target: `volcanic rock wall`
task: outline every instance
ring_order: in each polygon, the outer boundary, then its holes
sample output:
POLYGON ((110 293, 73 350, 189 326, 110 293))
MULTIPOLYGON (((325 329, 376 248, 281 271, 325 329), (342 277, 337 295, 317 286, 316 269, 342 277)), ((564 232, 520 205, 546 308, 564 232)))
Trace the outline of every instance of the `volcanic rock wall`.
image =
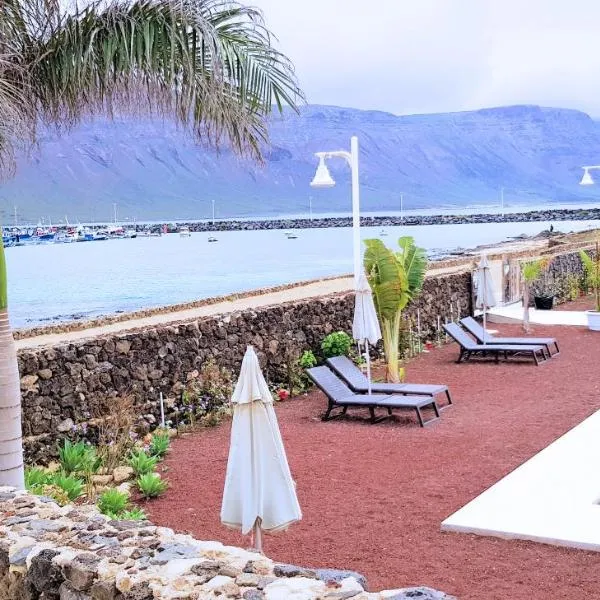
MULTIPOLYGON (((156 423, 159 413, 159 391, 167 398, 170 412, 181 404, 181 392, 185 384, 206 360, 213 358, 217 364, 236 373, 248 344, 254 345, 269 381, 276 383, 285 381, 287 362, 297 359, 302 351, 311 349, 318 355, 323 337, 332 331, 343 330, 351 332, 354 300, 353 293, 307 300, 124 333, 82 340, 76 343, 22 350, 18 355, 23 403, 23 429, 27 457, 30 462, 46 462, 55 455, 57 440, 77 429, 88 429, 92 436, 96 425, 113 410, 116 397, 129 394, 134 398, 136 410, 149 424, 156 423)), ((408 311, 416 328, 419 320, 423 337, 435 336, 439 322, 471 314, 471 277, 469 272, 426 279, 422 293, 408 311)))

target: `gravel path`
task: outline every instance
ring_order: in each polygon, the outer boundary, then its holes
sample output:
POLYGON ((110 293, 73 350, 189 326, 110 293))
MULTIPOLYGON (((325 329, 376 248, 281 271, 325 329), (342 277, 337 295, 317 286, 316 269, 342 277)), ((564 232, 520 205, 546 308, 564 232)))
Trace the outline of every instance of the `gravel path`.
MULTIPOLYGON (((600 598, 600 554, 539 544, 440 532, 441 521, 600 407, 600 378, 596 366, 600 360, 600 335, 579 327, 535 327, 534 335, 559 337, 562 355, 539 368, 531 364, 454 364, 457 353, 454 343, 418 357, 407 367, 411 382, 442 382, 450 385, 456 404, 443 412, 440 422, 421 430, 410 415, 399 417, 393 422, 371 425, 357 419, 323 423, 318 419, 326 403, 318 392, 276 405, 281 427, 305 519, 285 533, 265 538, 266 553, 274 559, 309 566, 325 566, 356 569, 366 575, 372 589, 423 584, 457 595, 461 600, 546 600, 564 598, 600 598)), ((171 486, 165 497, 147 505, 155 522, 192 533, 201 539, 217 539, 238 545, 248 545, 248 540, 219 525, 219 511, 231 429, 227 424, 178 438, 165 466, 171 486)), ((499 326, 502 335, 521 335, 519 326, 499 326)))

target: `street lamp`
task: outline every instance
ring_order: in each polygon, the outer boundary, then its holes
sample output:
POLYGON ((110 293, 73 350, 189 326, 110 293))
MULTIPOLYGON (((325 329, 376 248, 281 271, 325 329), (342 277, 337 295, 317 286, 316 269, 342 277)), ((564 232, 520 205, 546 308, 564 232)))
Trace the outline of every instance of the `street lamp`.
POLYGON ((596 165, 598 166, 586 166, 582 167, 584 171, 583 177, 582 178, 580 182, 580 185, 593 185, 594 181, 590 174, 589 170, 600 169, 600 165, 596 165))
POLYGON ((360 220, 359 185, 358 156, 358 138, 354 135, 351 139, 351 147, 350 152, 344 150, 325 152, 318 152, 314 155, 320 160, 314 177, 310 185, 316 188, 329 188, 334 186, 335 182, 330 174, 325 161, 330 158, 342 158, 346 160, 351 169, 352 193, 353 242, 354 283, 356 288, 361 271, 360 220))

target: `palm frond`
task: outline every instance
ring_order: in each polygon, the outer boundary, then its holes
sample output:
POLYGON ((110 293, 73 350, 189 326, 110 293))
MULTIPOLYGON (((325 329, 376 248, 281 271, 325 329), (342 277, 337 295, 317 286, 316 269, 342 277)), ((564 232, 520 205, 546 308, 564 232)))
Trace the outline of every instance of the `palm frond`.
POLYGON ((425 250, 415 245, 414 238, 410 236, 404 236, 398 239, 398 244, 401 250, 397 254, 399 260, 403 266, 408 282, 408 290, 411 300, 418 296, 422 288, 425 277, 428 262, 425 250))
POLYGON ((409 299, 408 292, 408 284, 405 273, 393 252, 377 239, 365 240, 366 249, 364 257, 364 264, 368 280, 372 290, 375 306, 380 319, 393 319, 399 311, 405 307, 409 299))
MULTIPOLYGON (((3 119, 3 123, 26 122, 33 132, 37 117, 49 124, 70 127, 89 115, 127 113, 154 115, 172 119, 189 130, 196 138, 218 148, 229 145, 235 152, 260 159, 268 139, 267 118, 273 109, 282 110, 285 103, 294 108, 303 98, 290 61, 273 46, 273 38, 258 10, 228 0, 96 0, 82 8, 69 8, 57 0, 0 0, 0 43, 10 44, 15 70, 0 70, 0 118, 4 107, 16 106, 21 119, 16 114, 3 119), (3 90, 23 92, 14 106, 4 100, 3 90)), ((11 138, 0 129, 0 156, 7 156, 10 146, 2 142, 11 138)))

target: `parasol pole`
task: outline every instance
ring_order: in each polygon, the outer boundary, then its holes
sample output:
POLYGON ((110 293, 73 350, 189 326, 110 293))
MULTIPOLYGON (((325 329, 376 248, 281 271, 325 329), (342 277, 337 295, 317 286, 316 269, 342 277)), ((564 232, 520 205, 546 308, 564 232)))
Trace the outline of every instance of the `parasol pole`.
POLYGON ((262 534, 262 530, 260 524, 262 519, 257 518, 254 525, 253 530, 253 549, 256 549, 259 553, 263 554, 262 534))
POLYGON ((367 369, 368 389, 368 393, 370 396, 372 392, 371 373, 370 357, 369 346, 368 340, 365 339, 364 343, 365 343, 366 359, 367 369))

